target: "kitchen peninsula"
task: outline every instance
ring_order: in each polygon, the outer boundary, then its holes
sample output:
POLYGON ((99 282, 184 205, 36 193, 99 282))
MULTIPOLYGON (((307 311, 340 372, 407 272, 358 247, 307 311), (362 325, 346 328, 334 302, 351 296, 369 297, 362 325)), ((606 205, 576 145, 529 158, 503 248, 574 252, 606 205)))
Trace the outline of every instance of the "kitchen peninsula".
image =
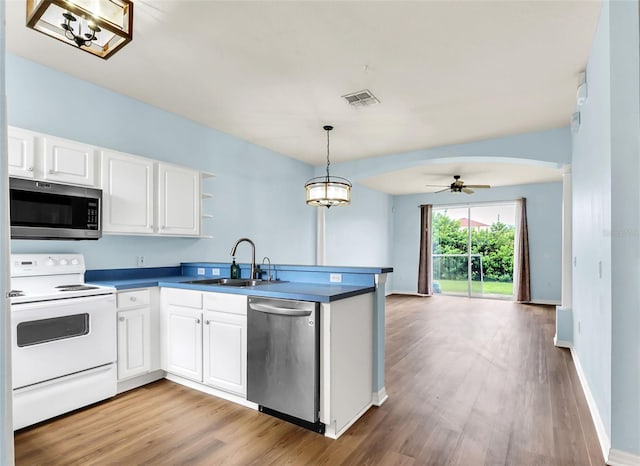
MULTIPOLYGON (((148 268, 86 271, 86 281, 115 287, 118 291, 118 356, 119 392, 124 391, 163 377, 198 390, 256 409, 258 405, 247 400, 247 300, 249 296, 313 302, 318 303, 320 315, 319 392, 319 420, 326 427, 325 436, 337 438, 371 407, 381 405, 386 399, 384 384, 384 287, 390 268, 275 265, 261 272, 266 279, 253 286, 229 286, 217 282, 229 276, 229 264, 214 262, 188 262, 176 267, 148 268), (213 284, 191 283, 204 281, 213 284)), ((241 264, 241 276, 250 277, 250 265, 241 264)))

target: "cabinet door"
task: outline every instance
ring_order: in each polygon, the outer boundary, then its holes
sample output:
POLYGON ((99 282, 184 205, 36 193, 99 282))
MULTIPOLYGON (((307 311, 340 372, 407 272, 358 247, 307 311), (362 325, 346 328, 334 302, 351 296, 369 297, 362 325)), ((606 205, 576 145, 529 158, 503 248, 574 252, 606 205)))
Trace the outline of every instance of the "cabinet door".
POLYGON ((8 141, 8 167, 9 175, 26 178, 34 178, 34 149, 35 137, 33 133, 18 128, 8 127, 8 132, 7 137, 8 141))
POLYGON ((202 311, 170 305, 167 310, 167 339, 165 348, 166 352, 166 371, 173 374, 197 381, 202 381, 202 311))
POLYGON ((103 233, 154 233, 154 164, 152 160, 146 159, 106 150, 101 150, 102 168, 103 212, 103 233))
POLYGON ((51 181, 90 186, 97 187, 97 182, 95 162, 95 151, 93 147, 85 144, 49 136, 44 136, 42 139, 44 154, 44 179, 51 181))
POLYGON ((117 334, 118 340, 118 380, 124 379, 149 372, 150 368, 150 308, 145 308, 118 312, 118 330, 117 334))
POLYGON ((182 167, 159 163, 158 168, 158 233, 170 235, 195 236, 200 235, 200 176, 199 172, 182 167))
POLYGON ((246 331, 247 325, 246 316, 215 311, 205 311, 204 342, 204 382, 208 385, 246 397, 246 368, 247 352, 246 331))

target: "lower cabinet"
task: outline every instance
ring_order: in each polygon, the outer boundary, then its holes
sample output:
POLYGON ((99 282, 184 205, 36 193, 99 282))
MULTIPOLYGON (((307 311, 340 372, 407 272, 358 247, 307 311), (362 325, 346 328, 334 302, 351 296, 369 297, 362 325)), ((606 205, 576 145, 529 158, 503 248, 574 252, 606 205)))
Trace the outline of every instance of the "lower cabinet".
POLYGON ((246 344, 247 322, 246 316, 224 312, 210 311, 205 311, 204 344, 204 383, 246 397, 246 362, 247 348, 246 344))
POLYGON ((159 349, 158 328, 159 324, 158 307, 158 288, 153 288, 119 291, 117 297, 117 359, 118 381, 145 374, 160 368, 159 359, 159 349))
POLYGON ((162 288, 161 294, 162 306, 162 316, 161 329, 163 354, 162 359, 162 368, 169 373, 208 385, 214 388, 246 397, 246 361, 247 357, 246 318, 247 296, 179 289, 162 288))
POLYGON ((150 308, 144 308, 135 310, 123 311, 118 312, 118 323, 117 327, 118 339, 118 379, 120 380, 150 372, 150 308))
POLYGON ((166 350, 167 354, 165 370, 170 373, 198 381, 202 381, 202 311, 170 304, 167 315, 167 340, 163 346, 166 350))

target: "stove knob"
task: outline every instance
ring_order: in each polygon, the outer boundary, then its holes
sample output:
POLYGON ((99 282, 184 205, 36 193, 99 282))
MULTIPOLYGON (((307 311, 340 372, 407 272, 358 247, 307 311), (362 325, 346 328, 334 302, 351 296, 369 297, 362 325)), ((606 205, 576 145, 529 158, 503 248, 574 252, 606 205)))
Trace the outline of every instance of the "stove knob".
POLYGON ((46 262, 46 265, 49 266, 53 266, 55 265, 55 261, 53 259, 49 258, 46 262))
POLYGON ((67 263, 69 262, 65 259, 60 259, 59 264, 64 266, 65 265, 69 264, 67 263))
POLYGON ((72 265, 79 265, 80 263, 81 262, 77 259, 72 259, 71 262, 72 265))

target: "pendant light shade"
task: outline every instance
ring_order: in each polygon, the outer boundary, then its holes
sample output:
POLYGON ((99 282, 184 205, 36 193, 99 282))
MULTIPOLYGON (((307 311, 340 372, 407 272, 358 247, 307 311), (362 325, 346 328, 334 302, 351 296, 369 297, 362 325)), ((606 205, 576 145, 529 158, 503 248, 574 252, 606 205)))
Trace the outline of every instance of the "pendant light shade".
POLYGON ((332 206, 342 206, 350 204, 351 183, 347 179, 340 177, 330 176, 329 168, 330 164, 329 147, 329 133, 334 127, 328 125, 323 127, 327 134, 327 160, 326 175, 310 179, 305 185, 306 193, 306 203, 309 205, 329 208, 332 206))

